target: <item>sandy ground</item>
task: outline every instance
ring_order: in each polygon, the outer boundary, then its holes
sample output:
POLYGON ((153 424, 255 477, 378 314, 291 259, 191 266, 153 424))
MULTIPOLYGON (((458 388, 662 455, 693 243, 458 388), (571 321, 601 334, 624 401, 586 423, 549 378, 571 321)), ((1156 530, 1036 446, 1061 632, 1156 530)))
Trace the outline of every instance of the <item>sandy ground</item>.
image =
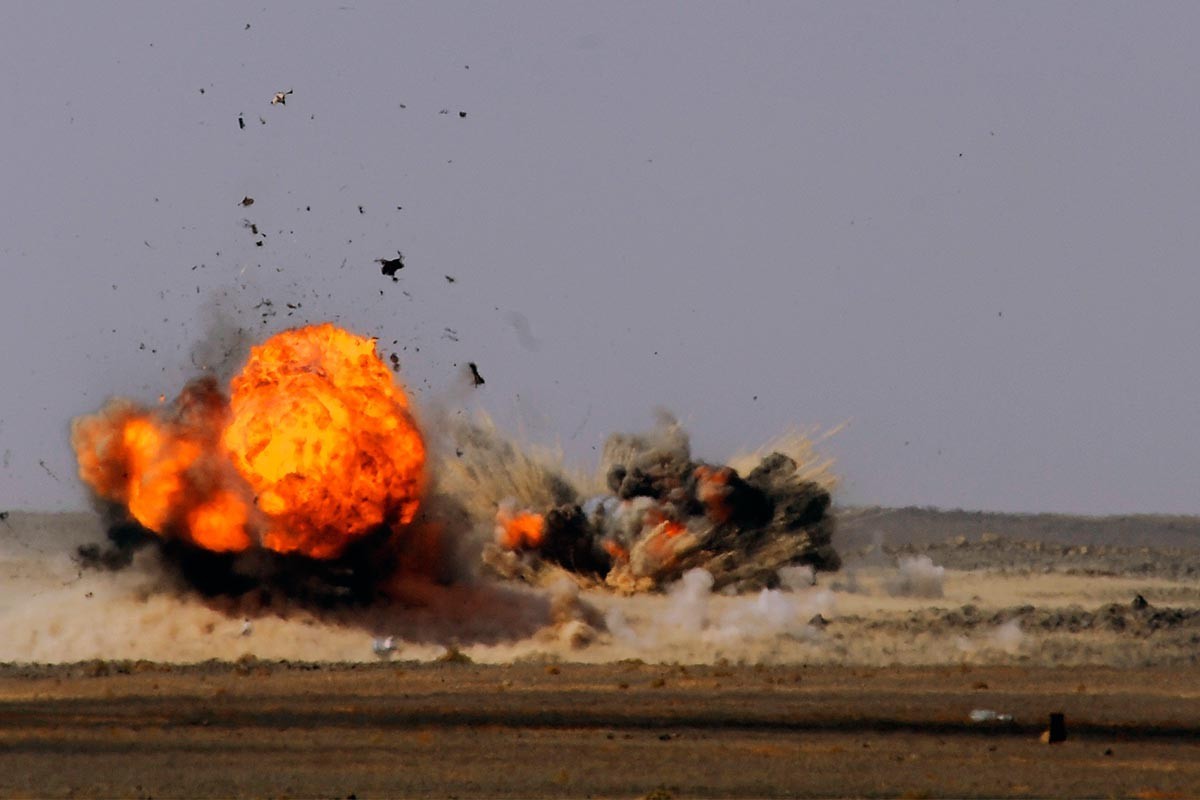
POLYGON ((856 530, 847 539, 845 570, 810 581, 793 574, 784 589, 737 597, 710 594, 702 581, 685 581, 665 594, 627 598, 561 586, 534 588, 479 581, 456 587, 415 586, 387 608, 318 611, 283 602, 221 602, 202 599, 172 578, 149 549, 121 573, 82 570, 69 556, 77 545, 103 536, 93 516, 11 513, 0 522, 0 663, 0 796, 642 796, 658 790, 660 796, 1200 796, 1200 550, 1174 530, 1140 532, 1137 547, 1014 538, 1000 530, 930 539, 856 530), (1061 746, 1036 741, 1050 711, 1065 711, 1071 735, 1061 746), (1014 715, 1011 724, 970 723, 972 708, 1014 715), (389 635, 396 650, 380 655, 372 648, 389 635))
POLYGON ((1200 784, 1200 684, 1175 670, 1039 669, 1004 667, 892 668, 665 666, 640 663, 488 666, 448 663, 321 667, 244 662, 183 668, 133 664, 0 670, 0 794, 7 796, 250 797, 782 797, 1195 797, 1200 784), (1068 740, 1052 746, 1038 742, 1051 710, 1066 714, 1068 740), (972 724, 967 715, 980 706, 1014 714, 1012 723, 972 724))
POLYGON ((710 594, 700 586, 681 585, 665 594, 621 598, 596 590, 575 594, 566 585, 537 588, 483 581, 451 588, 414 585, 391 607, 319 611, 279 601, 234 603, 205 600, 174 581, 147 548, 131 568, 117 573, 82 570, 70 557, 76 545, 103 537, 92 515, 36 515, 17 512, 0 523, 0 661, 56 663, 95 659, 137 659, 181 663, 245 656, 302 661, 374 661, 373 641, 392 636, 398 660, 432 661, 455 647, 482 664, 521 660, 602 663, 635 657, 650 662, 888 665, 979 664, 1154 666, 1195 666, 1200 652, 1200 549, 1071 545, 1011 540, 992 533, 974 541, 875 543, 845 552, 846 568, 809 584, 800 577, 787 589, 736 597, 710 594))

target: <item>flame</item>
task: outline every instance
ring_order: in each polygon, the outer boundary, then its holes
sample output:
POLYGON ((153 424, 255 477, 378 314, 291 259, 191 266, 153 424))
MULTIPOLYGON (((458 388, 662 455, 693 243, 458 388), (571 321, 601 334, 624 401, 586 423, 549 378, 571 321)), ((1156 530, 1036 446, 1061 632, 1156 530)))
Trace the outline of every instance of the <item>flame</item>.
POLYGON ((643 526, 644 536, 643 541, 646 552, 659 562, 665 564, 673 561, 675 554, 674 539, 687 531, 686 525, 665 515, 662 510, 657 507, 648 509, 643 519, 643 526))
POLYGON ((733 471, 728 467, 711 467, 704 464, 695 468, 694 474, 698 482, 697 496, 705 508, 706 515, 717 524, 727 523, 732 517, 734 511, 727 500, 731 491, 729 484, 733 471))
POLYGON ((187 518, 188 528, 192 540, 201 547, 218 552, 236 552, 248 548, 252 543, 246 529, 249 518, 249 510, 245 502, 237 495, 228 491, 221 491, 191 511, 187 518))
POLYGON ((508 550, 534 549, 540 546, 544 537, 544 519, 542 515, 527 511, 517 512, 502 505, 497 514, 496 534, 499 545, 508 550))
POLYGON ((220 439, 226 453, 257 496, 259 509, 273 521, 263 538, 264 546, 280 552, 298 551, 320 559, 337 556, 348 541, 382 525, 408 524, 417 512, 424 477, 425 445, 409 412, 407 398, 375 351, 374 341, 326 324, 284 332, 253 348, 243 372, 232 381, 232 420, 220 439))
POLYGON ((602 547, 615 563, 623 564, 628 563, 630 556, 629 550, 613 539, 604 539, 601 543, 602 547))
POLYGON ((115 400, 99 413, 74 420, 71 433, 82 479, 100 496, 124 506, 141 525, 163 536, 181 538, 206 549, 228 553, 255 546, 317 558, 336 558, 351 541, 383 526, 396 530, 413 520, 424 485, 425 446, 402 390, 375 351, 374 341, 327 324, 286 331, 253 348, 245 368, 232 382, 228 399, 210 378, 192 382, 168 408, 150 411, 125 400, 115 400))

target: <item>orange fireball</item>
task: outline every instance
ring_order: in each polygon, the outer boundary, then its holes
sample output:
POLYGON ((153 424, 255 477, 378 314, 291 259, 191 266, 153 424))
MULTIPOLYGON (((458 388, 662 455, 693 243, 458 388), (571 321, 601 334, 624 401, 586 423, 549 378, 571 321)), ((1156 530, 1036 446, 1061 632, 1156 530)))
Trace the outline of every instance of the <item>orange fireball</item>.
POLYGON ((283 332, 253 348, 244 370, 232 380, 231 421, 220 439, 223 449, 256 494, 258 507, 272 522, 262 538, 265 547, 281 552, 298 552, 318 558, 337 557, 348 542, 382 525, 410 523, 417 510, 424 477, 425 444, 408 410, 408 400, 375 350, 373 339, 358 337, 329 323, 283 332))
POLYGON ((76 419, 71 429, 81 477, 100 497, 123 505, 141 525, 165 537, 180 538, 215 552, 239 551, 256 544, 275 551, 325 559, 337 557, 354 540, 383 526, 394 530, 410 522, 418 509, 424 482, 425 444, 409 410, 406 396, 375 351, 374 340, 325 324, 282 332, 253 348, 245 368, 232 382, 232 396, 227 400, 211 379, 192 382, 168 409, 147 410, 125 400, 114 400, 100 413, 76 419))

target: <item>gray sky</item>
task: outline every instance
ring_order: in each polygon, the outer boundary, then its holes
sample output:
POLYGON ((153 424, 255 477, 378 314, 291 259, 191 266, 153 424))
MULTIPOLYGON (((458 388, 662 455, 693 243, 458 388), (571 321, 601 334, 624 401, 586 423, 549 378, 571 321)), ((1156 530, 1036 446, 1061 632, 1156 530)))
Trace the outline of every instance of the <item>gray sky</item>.
POLYGON ((405 378, 421 402, 453 394, 457 363, 475 360, 488 382, 470 401, 536 442, 560 441, 570 460, 588 465, 608 432, 648 428, 655 406, 671 408, 692 430, 697 455, 717 460, 795 425, 851 423, 826 445, 844 479, 840 502, 1083 512, 1200 512, 1195 486, 1200 437, 1196 253, 1200 252, 1200 58, 1196 4, 699 4, 530 3, 397 5, 346 0, 344 5, 5 2, 0 8, 0 338, 0 508, 83 507, 67 440, 69 419, 120 393, 148 401, 180 389, 215 310, 265 334, 302 322, 335 319, 400 351, 405 378), (403 250, 407 265, 398 284, 383 278, 373 260, 403 250), (274 91, 294 89, 285 106, 269 105, 274 91), (262 298, 280 313, 262 321, 262 298))

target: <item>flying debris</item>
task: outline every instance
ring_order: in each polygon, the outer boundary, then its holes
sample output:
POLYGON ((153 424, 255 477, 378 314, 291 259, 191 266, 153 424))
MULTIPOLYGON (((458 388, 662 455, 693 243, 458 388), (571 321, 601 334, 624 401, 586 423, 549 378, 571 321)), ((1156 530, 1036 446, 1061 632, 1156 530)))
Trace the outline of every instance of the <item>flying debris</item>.
POLYGON ((396 272, 404 268, 403 253, 397 250, 397 257, 394 259, 380 258, 375 261, 381 265, 381 274, 390 277, 397 282, 396 272))
POLYGON ((462 118, 466 118, 468 113, 464 111, 460 111, 459 113, 459 117, 462 118))
POLYGON ((473 385, 477 387, 485 384, 485 380, 480 373, 475 362, 469 362, 468 367, 472 377, 473 385))
POLYGON ((47 474, 56 481, 60 481, 58 477, 47 465, 44 460, 39 460, 38 463, 47 474))
POLYGON ((244 116, 239 114, 238 119, 239 128, 244 130, 246 126, 245 123, 244 116))
POLYGON ((455 277, 448 275, 444 276, 447 282, 452 284, 456 282, 456 278, 453 278, 455 277))
POLYGON ((255 201, 252 197, 248 196, 244 196, 240 203, 243 207, 247 207, 253 205, 255 201))
POLYGON ((285 91, 276 92, 271 101, 271 105, 286 105, 287 96, 293 94, 293 90, 290 89, 285 91))
POLYGON ((390 354, 389 359, 391 363, 394 372, 399 372, 400 368, 400 361, 398 355, 394 352, 390 354))

